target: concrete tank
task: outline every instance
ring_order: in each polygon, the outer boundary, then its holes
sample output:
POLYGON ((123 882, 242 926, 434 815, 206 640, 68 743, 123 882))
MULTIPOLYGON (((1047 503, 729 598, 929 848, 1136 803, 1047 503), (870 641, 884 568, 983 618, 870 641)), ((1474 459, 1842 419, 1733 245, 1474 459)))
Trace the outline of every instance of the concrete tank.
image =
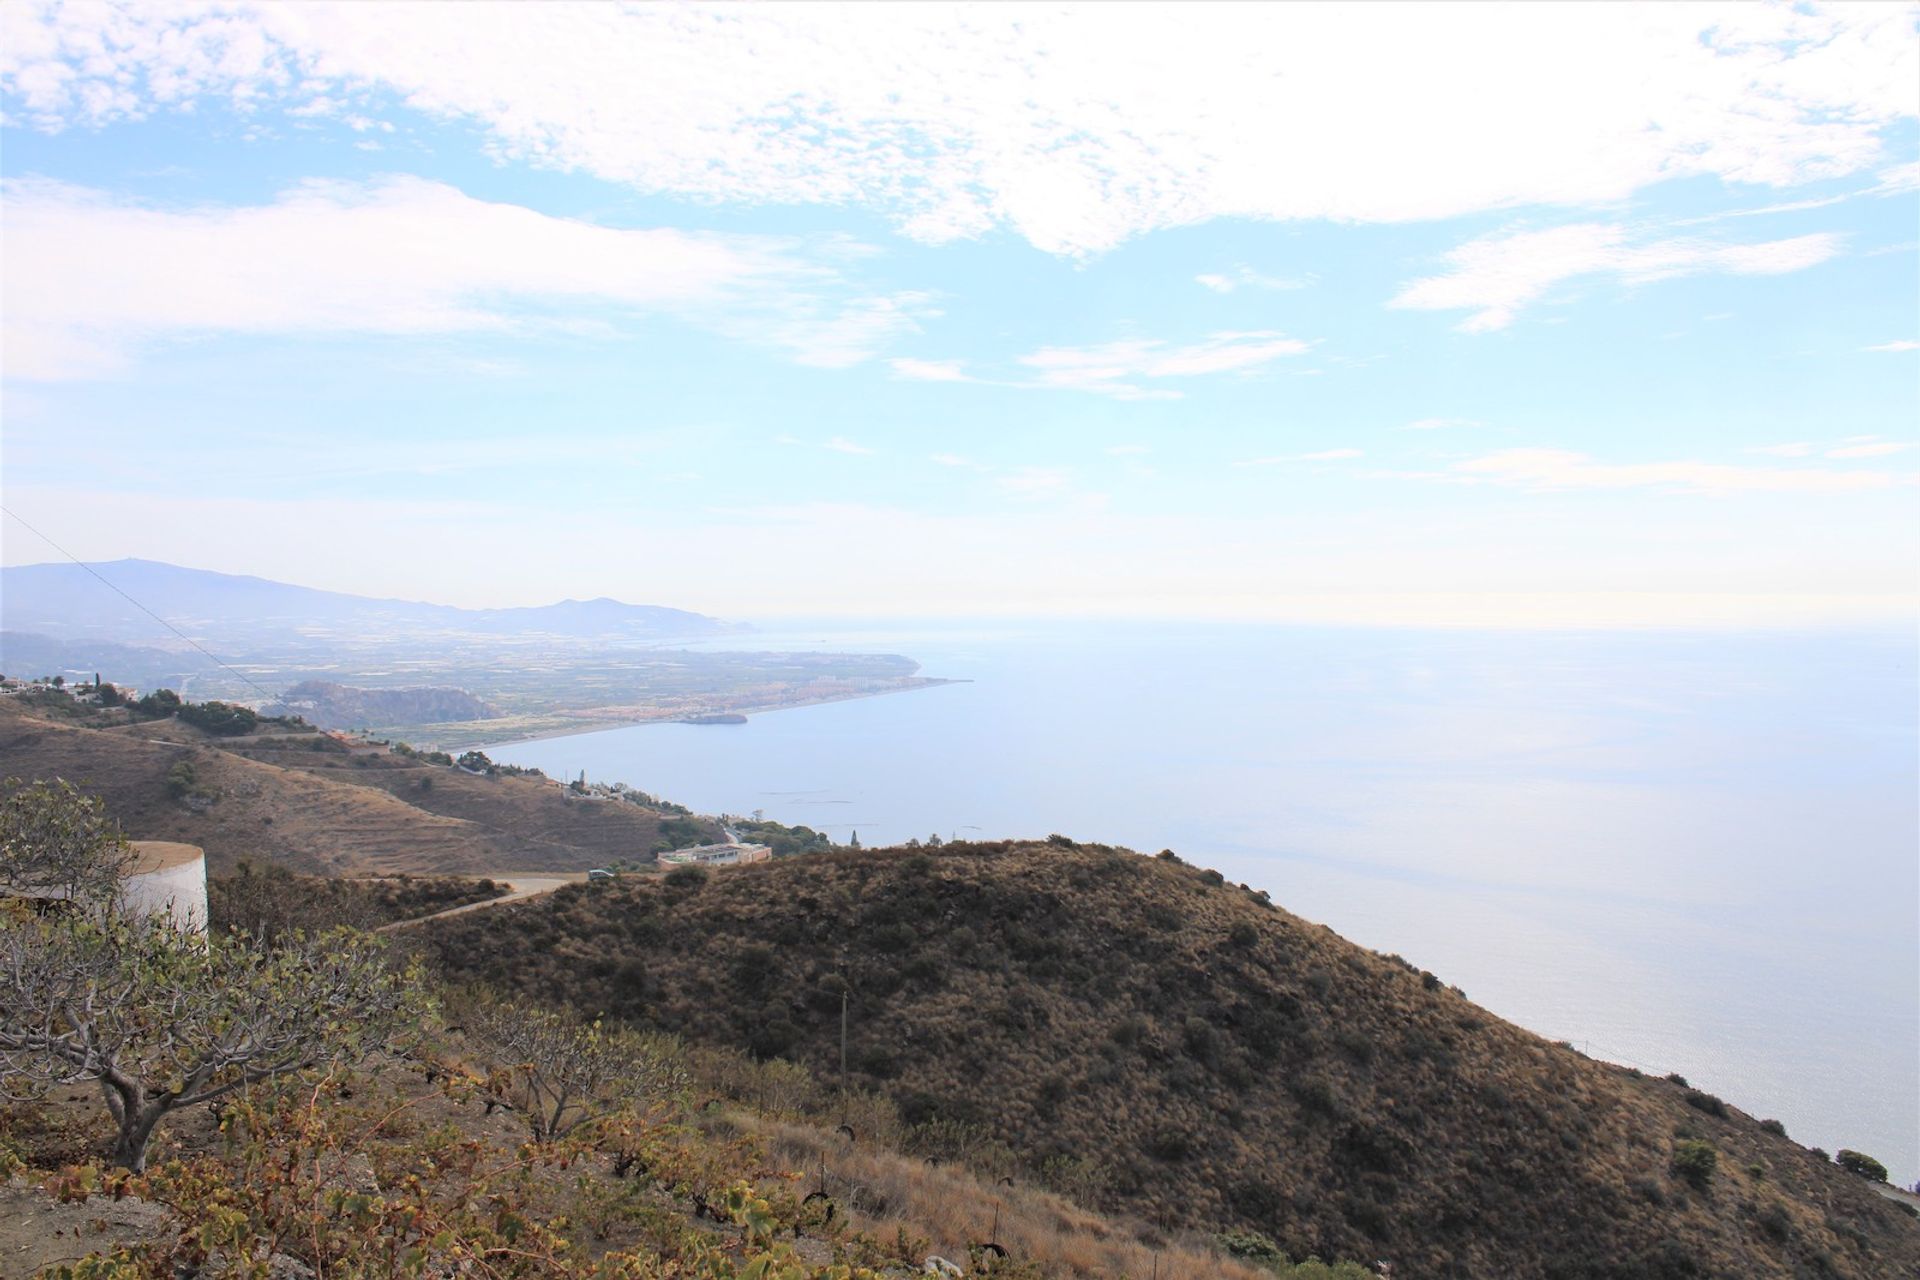
POLYGON ((176 842, 136 841, 131 844, 136 855, 121 886, 120 905, 129 914, 167 914, 182 931, 205 932, 208 916, 208 892, 204 853, 199 847, 176 842))

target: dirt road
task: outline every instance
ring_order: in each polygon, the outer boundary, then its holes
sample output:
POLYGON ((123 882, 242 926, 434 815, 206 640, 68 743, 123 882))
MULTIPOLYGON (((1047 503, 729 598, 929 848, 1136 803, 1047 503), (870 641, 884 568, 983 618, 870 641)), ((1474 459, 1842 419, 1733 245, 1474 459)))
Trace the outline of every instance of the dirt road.
POLYGON ((524 900, 552 892, 567 884, 585 882, 586 873, 544 873, 494 872, 483 876, 506 887, 509 891, 501 896, 451 908, 428 915, 392 923, 381 927, 378 931, 383 932, 416 926, 429 921, 524 900))

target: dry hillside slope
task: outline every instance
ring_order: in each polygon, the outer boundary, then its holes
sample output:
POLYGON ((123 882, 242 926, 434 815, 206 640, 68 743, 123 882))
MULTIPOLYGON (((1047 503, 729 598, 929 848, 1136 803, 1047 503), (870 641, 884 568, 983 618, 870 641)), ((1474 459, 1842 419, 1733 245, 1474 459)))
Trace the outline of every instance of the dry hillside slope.
POLYGON ((1583 1057, 1494 1017, 1431 975, 1365 950, 1182 862, 1053 842, 825 854, 715 872, 574 886, 548 899, 435 923, 423 932, 449 972, 768 1055, 793 1056, 828 1077, 836 1067, 843 979, 849 990, 853 1083, 886 1091, 925 1135, 990 1133, 1019 1153, 1033 1178, 1070 1166, 1083 1196, 1179 1228, 1260 1230, 1299 1255, 1392 1260, 1396 1277, 1884 1277, 1920 1275, 1920 1225, 1861 1181, 1714 1098, 1583 1057), (1718 1164, 1698 1186, 1675 1169, 1686 1142, 1709 1143, 1718 1164))
POLYGON ((245 857, 263 858, 305 872, 336 875, 581 870, 621 857, 644 857, 661 833, 662 814, 638 805, 569 799, 562 789, 540 779, 481 776, 380 752, 348 752, 325 735, 262 734, 215 738, 174 719, 114 726, 110 714, 96 717, 102 728, 55 718, 10 699, 0 699, 0 774, 26 778, 64 778, 99 796, 132 838, 186 841, 204 847, 216 873, 245 857), (169 774, 183 761, 192 767, 194 797, 177 796, 169 787, 169 774))

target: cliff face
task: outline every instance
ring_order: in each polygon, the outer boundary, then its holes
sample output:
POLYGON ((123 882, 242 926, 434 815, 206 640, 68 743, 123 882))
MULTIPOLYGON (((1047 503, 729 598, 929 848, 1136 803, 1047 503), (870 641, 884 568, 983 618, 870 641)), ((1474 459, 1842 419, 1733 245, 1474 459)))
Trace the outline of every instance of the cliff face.
POLYGON ((1920 1274, 1920 1226, 1858 1179, 1711 1097, 1588 1059, 1493 1017, 1434 976, 1362 949, 1189 865, 1103 848, 1047 843, 813 855, 679 880, 624 880, 570 888, 544 901, 443 921, 427 933, 450 972, 809 1065, 826 1078, 838 1069, 841 988, 847 988, 853 1083, 885 1091, 925 1134, 986 1135, 1015 1149, 1035 1178, 1070 1168, 1082 1196, 1174 1226, 1264 1231, 1294 1254, 1392 1260, 1396 1277, 1886 1276, 1920 1274), (1676 1171, 1676 1156, 1692 1141, 1712 1147, 1714 1170, 1696 1182, 1676 1171))

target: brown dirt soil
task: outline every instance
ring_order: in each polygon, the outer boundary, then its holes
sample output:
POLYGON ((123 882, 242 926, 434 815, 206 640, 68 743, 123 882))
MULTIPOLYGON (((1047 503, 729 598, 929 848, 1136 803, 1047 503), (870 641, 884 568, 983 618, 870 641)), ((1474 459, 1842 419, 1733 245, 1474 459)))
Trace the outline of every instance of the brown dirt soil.
POLYGON ((42 1269, 75 1262, 89 1254, 107 1252, 162 1236, 169 1228, 173 1214, 161 1206, 133 1199, 116 1201, 102 1197, 75 1203, 62 1203, 38 1185, 21 1177, 0 1187, 0 1280, 32 1280, 42 1269))

